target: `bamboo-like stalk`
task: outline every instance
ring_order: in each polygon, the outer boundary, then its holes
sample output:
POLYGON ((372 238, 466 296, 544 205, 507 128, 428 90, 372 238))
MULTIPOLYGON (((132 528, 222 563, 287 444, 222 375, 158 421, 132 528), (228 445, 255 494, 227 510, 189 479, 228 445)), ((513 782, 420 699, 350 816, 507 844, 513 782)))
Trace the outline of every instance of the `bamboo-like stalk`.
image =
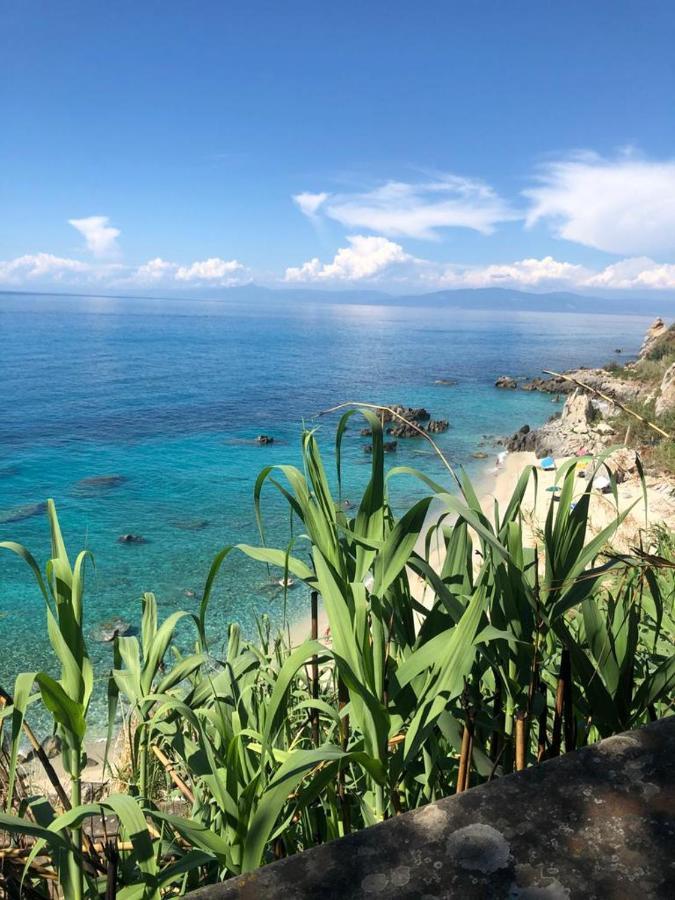
POLYGON ((526 767, 528 733, 527 722, 527 712, 520 710, 516 713, 515 720, 515 767, 516 771, 523 771, 526 767))
POLYGON ((559 674, 556 689, 554 712, 551 743, 549 753, 549 757, 556 757, 560 755, 562 739, 563 718, 565 710, 566 698, 569 693, 568 685, 571 667, 569 649, 563 648, 561 655, 561 660, 559 674))
POLYGON ((456 789, 456 793, 461 793, 468 789, 470 780, 470 770, 473 745, 475 722, 475 710, 469 709, 466 715, 461 745, 456 789))
POLYGON ((117 882, 118 852, 113 840, 107 842, 105 849, 105 854, 107 862, 106 875, 106 887, 105 900, 116 900, 117 894, 117 882))
MULTIPOLYGON (((310 599, 311 603, 311 639, 315 641, 318 639, 318 592, 312 590, 310 599)), ((311 667, 311 695, 313 700, 317 700, 319 696, 319 682, 318 659, 316 654, 312 656, 311 667)), ((318 709, 314 708, 311 713, 311 721, 312 741, 315 747, 319 746, 320 739, 319 732, 319 714, 318 709)))
POLYGON ((543 698, 543 708, 539 715, 538 724, 537 753, 537 763, 541 762, 545 758, 547 743, 547 721, 548 715, 546 686, 540 683, 540 692, 543 698))
POLYGON ((171 761, 163 752, 160 748, 153 744, 150 748, 172 780, 174 784, 186 800, 192 804, 196 801, 193 793, 176 771, 175 767, 171 761))
MULTIPOLYGON (((344 770, 341 765, 338 771, 338 795, 340 803, 343 827, 345 835, 350 833, 351 829, 351 819, 348 799, 346 794, 345 775, 344 770)), ((341 745, 343 750, 347 749, 349 738, 349 715, 341 716, 340 725, 341 745)), ((342 710, 349 700, 348 690, 340 678, 338 678, 338 702, 339 710, 342 710)))

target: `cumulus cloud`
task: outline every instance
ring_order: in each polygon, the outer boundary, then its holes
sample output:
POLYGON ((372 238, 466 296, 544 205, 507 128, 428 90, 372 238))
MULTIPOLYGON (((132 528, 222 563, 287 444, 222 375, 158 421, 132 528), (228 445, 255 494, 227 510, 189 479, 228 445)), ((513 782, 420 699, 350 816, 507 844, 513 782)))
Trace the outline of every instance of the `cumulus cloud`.
POLYGON ((450 266, 439 275, 432 273, 431 278, 444 286, 479 287, 502 286, 528 288, 570 286, 582 284, 592 274, 590 270, 580 265, 559 261, 550 256, 539 259, 535 258, 527 258, 507 264, 494 264, 486 266, 461 268, 450 266))
POLYGON ((317 281, 359 281, 377 278, 396 266, 413 261, 413 257, 406 253, 400 245, 380 236, 353 235, 346 238, 350 246, 340 248, 331 262, 322 264, 320 260, 315 258, 298 267, 290 267, 286 269, 285 280, 290 282, 317 281))
POLYGON ((85 239, 87 247, 92 254, 97 257, 104 257, 113 255, 118 251, 117 240, 120 234, 120 230, 109 225, 109 216, 91 216, 85 218, 68 220, 69 224, 81 233, 85 239))
POLYGON ((60 257, 44 252, 33 254, 27 254, 11 260, 4 261, 0 260, 0 283, 16 285, 41 279, 46 279, 59 282, 68 276, 88 274, 92 268, 87 264, 76 260, 60 257))
POLYGON ((644 288, 668 290, 675 289, 675 265, 658 263, 647 257, 626 259, 606 267, 601 271, 588 278, 585 282, 585 286, 591 287, 615 289, 627 289, 644 288))
POLYGON ((241 273, 245 267, 236 260, 224 260, 216 256, 202 261, 196 261, 187 266, 179 266, 175 274, 176 280, 183 282, 194 282, 203 281, 208 282, 229 283, 237 273, 241 273))
POLYGON ((132 279, 140 284, 155 284, 166 280, 175 276, 176 271, 178 267, 175 263, 164 260, 160 257, 156 257, 138 267, 132 276, 132 279))
POLYGON ((421 239, 438 239, 440 230, 451 228, 464 228, 491 235, 499 223, 521 218, 490 186, 481 181, 451 175, 447 175, 429 182, 413 183, 390 181, 370 191, 358 193, 314 194, 305 192, 294 196, 294 201, 303 212, 312 219, 321 214, 349 228, 362 228, 391 237, 409 237, 421 239))
POLYGON ((675 161, 651 161, 624 156, 609 160, 594 154, 585 154, 550 163, 540 171, 537 185, 525 193, 531 203, 526 221, 529 226, 541 221, 548 223, 559 237, 611 253, 633 256, 671 254, 675 251, 675 161))

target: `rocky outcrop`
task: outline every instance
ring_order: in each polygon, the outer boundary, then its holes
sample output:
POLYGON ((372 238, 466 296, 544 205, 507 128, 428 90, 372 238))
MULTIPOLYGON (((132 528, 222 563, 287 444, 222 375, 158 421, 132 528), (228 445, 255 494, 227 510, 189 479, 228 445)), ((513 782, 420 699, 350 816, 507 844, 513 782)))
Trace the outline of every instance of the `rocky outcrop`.
POLYGON ((661 417, 675 410, 675 363, 673 363, 666 371, 663 377, 655 405, 655 412, 657 417, 661 417))
POLYGON ((442 433, 448 430, 449 426, 448 420, 442 419, 438 420, 431 420, 425 430, 429 433, 442 433))
MULTIPOLYGON (((613 399, 626 403, 646 401, 651 390, 651 386, 641 381, 621 377, 603 369, 579 368, 564 373, 585 385, 604 394, 613 399)), ((535 378, 521 385, 522 390, 533 391, 538 391, 560 395, 566 395, 571 394, 579 389, 577 384, 559 377, 545 378, 535 378)))
POLYGON ((495 387, 502 389, 509 389, 514 390, 518 387, 517 382, 514 378, 506 375, 501 375, 495 382, 495 387))
POLYGON ((422 407, 417 408, 398 405, 393 405, 390 409, 378 411, 378 416, 384 424, 392 422, 400 422, 400 418, 419 423, 428 421, 431 417, 430 412, 422 407))
POLYGON ((657 317, 647 331, 639 353, 639 359, 644 359, 648 357, 655 346, 666 333, 668 329, 661 317, 657 317))

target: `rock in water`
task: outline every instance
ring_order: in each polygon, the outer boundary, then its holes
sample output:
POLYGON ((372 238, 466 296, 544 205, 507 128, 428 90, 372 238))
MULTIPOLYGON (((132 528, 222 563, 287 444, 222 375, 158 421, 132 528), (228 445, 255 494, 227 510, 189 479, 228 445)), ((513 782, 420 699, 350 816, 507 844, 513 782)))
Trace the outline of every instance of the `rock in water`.
POLYGON ((428 425, 426 429, 427 433, 441 433, 447 431, 449 427, 449 421, 442 419, 440 420, 431 420, 428 425))
POLYGON ((657 417, 661 417, 667 413, 672 412, 675 408, 675 363, 673 363, 664 374, 655 406, 655 412, 657 417))
POLYGON ((120 617, 114 617, 101 623, 93 629, 92 636, 95 641, 108 643, 113 641, 116 636, 122 636, 128 633, 131 627, 129 623, 120 617))
POLYGON ((21 521, 28 518, 38 515, 45 511, 47 507, 46 503, 43 502, 35 504, 27 504, 11 508, 0 512, 0 524, 8 524, 21 521))
POLYGON ((77 495, 86 497, 99 495, 121 485, 127 481, 126 477, 120 474, 107 474, 105 475, 93 476, 82 479, 75 484, 73 490, 77 495))
POLYGON ((175 528, 188 531, 196 531, 206 529, 211 523, 205 519, 196 519, 192 520, 188 519, 186 520, 179 520, 173 523, 175 528))
POLYGON ((256 442, 261 445, 265 445, 274 443, 274 439, 271 435, 261 434, 256 438, 256 442))
POLYGON ((123 534, 118 537, 118 543, 127 544, 142 544, 146 543, 146 539, 143 536, 130 533, 126 533, 128 534, 123 534))
POLYGON ((502 389, 517 389, 517 383, 515 379, 509 376, 501 375, 495 382, 495 387, 502 389))

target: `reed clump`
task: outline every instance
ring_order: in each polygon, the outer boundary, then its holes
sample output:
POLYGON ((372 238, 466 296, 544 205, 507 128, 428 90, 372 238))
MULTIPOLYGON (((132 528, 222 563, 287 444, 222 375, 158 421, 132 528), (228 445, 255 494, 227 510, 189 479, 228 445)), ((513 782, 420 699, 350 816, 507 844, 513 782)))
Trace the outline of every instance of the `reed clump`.
POLYGON ((0 884, 9 897, 88 897, 153 898, 178 896, 195 887, 249 871, 273 859, 286 856, 666 714, 671 708, 675 674, 673 537, 662 532, 638 535, 630 556, 611 553, 611 538, 626 512, 598 535, 587 535, 590 489, 572 504, 573 467, 560 469, 560 493, 534 546, 527 543, 520 509, 534 470, 524 472, 507 507, 485 515, 469 479, 457 473, 455 493, 408 468, 385 469, 381 420, 373 409, 346 412, 337 428, 337 494, 331 489, 314 431, 302 435, 303 469, 287 466, 264 469, 253 488, 262 540, 259 545, 228 545, 217 554, 208 574, 198 615, 176 612, 160 623, 153 594, 142 598, 140 635, 116 637, 108 688, 110 739, 120 712, 127 732, 126 788, 91 804, 82 802, 80 786, 93 677, 83 631, 86 553, 70 565, 53 502, 48 505, 53 547, 44 575, 28 550, 9 541, 1 546, 24 557, 44 597, 49 637, 62 674, 58 680, 40 672, 20 674, 0 711, 7 742, 0 828, 8 836, 0 855, 0 884), (247 639, 231 624, 225 653, 210 647, 205 623, 218 576, 231 553, 242 553, 307 585, 313 606, 320 601, 330 626, 330 641, 312 636, 297 647, 262 618, 256 640, 247 639), (35 705, 48 709, 61 742, 66 781, 59 801, 22 792, 18 748, 35 705), (339 497, 342 440, 349 418, 359 412, 372 432, 371 478, 357 508, 346 510, 339 497), (266 546, 263 501, 268 489, 281 492, 297 525, 292 545, 282 549, 266 546), (389 482, 400 475, 420 477, 429 493, 397 518, 389 502, 389 482), (177 624, 185 619, 194 630, 191 652, 181 652, 175 638, 177 624), (92 833, 91 822, 102 818, 104 835, 92 833), (431 507, 441 510, 429 529, 431 507), (425 585, 425 603, 419 601, 418 584, 425 585), (439 562, 430 549, 440 544, 439 562))

